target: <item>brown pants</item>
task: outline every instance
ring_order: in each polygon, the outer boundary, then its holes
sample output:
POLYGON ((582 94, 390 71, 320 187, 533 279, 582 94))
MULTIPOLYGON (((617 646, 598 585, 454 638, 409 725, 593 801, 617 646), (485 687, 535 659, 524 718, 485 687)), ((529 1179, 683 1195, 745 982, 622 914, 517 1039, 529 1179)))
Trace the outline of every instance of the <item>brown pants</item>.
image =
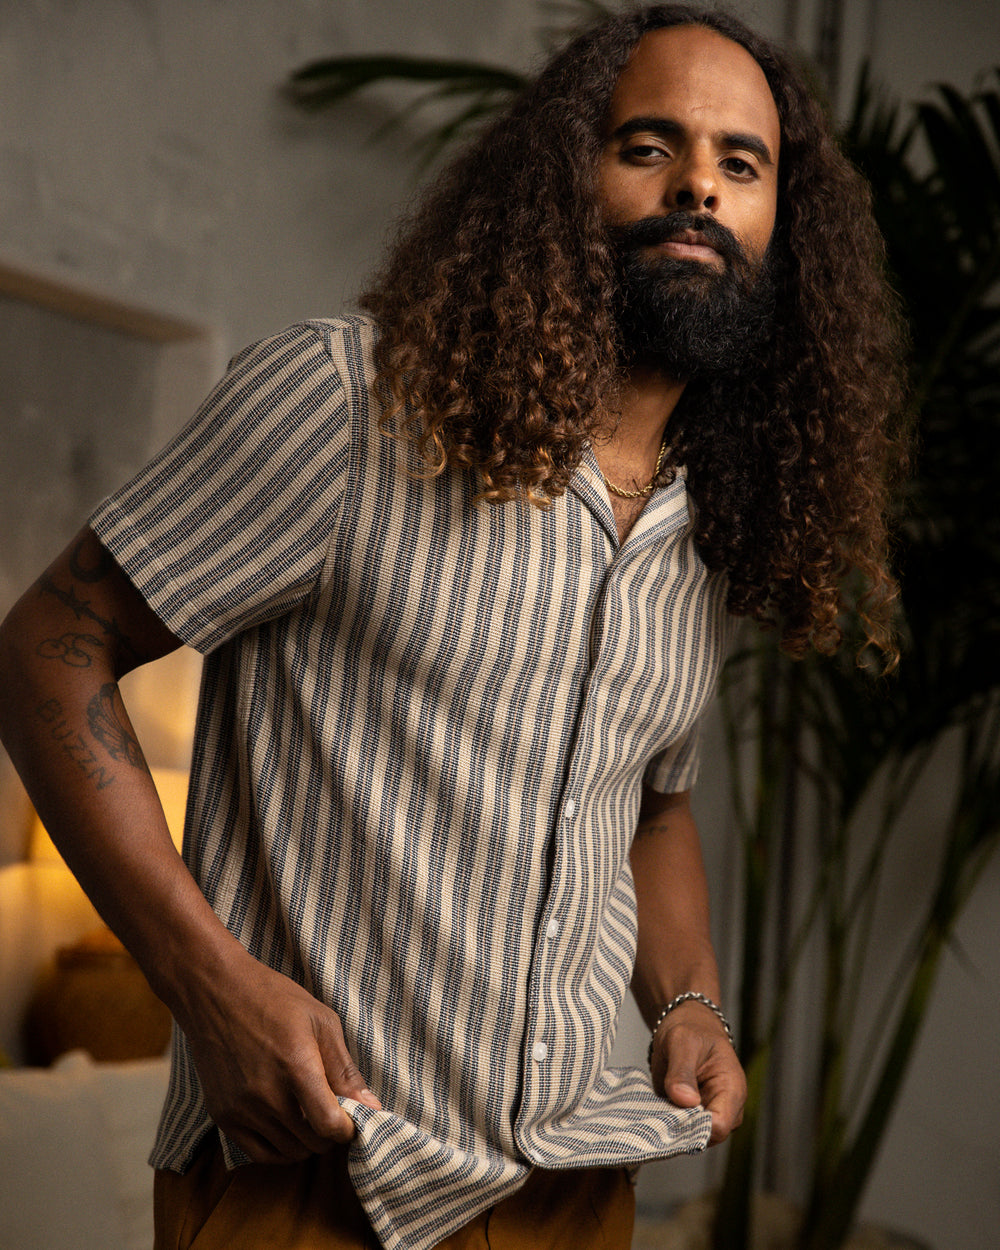
MULTIPOLYGON (((228 1172, 215 1134, 211 1134, 185 1175, 159 1170, 155 1177, 155 1250, 378 1250, 379 1244, 348 1179, 345 1148, 289 1166, 251 1165, 228 1172)), ((625 1169, 596 1168, 564 1171, 533 1170, 521 1189, 439 1243, 441 1250, 629 1250, 634 1218, 634 1192, 625 1169)))

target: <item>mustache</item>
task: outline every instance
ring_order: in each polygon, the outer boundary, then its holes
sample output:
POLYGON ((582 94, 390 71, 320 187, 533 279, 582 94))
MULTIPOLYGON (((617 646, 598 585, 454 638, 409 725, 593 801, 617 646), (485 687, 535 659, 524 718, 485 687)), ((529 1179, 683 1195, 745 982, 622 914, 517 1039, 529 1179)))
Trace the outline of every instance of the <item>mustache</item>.
POLYGON ((611 228, 609 233, 620 254, 662 244, 687 231, 700 232, 707 244, 715 249, 731 266, 744 269, 750 267, 749 258, 735 234, 712 217, 683 211, 676 211, 664 216, 652 216, 611 228))

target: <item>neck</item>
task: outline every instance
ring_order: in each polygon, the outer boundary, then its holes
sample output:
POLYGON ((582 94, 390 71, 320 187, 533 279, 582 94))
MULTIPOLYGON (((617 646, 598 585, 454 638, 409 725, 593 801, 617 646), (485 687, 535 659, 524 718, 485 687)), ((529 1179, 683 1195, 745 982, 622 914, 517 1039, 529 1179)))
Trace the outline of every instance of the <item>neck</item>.
POLYGON ((653 366, 636 363, 628 369, 622 390, 620 418, 613 431, 609 431, 609 445, 634 454, 656 454, 663 440, 667 424, 685 388, 685 384, 667 376, 653 366))
POLYGON ((620 541, 624 541, 652 493, 650 484, 658 468, 667 423, 684 389, 684 385, 666 377, 659 370, 637 365, 630 368, 623 382, 620 415, 616 423, 594 442, 593 450, 609 492, 620 541))

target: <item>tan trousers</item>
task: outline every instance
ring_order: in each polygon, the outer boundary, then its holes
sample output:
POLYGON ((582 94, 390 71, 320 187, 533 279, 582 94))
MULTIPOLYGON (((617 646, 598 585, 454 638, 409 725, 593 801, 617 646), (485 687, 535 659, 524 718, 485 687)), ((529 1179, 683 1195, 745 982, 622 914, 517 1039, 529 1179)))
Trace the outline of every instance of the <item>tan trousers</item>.
MULTIPOLYGON (((348 1179, 345 1147, 289 1166, 251 1165, 227 1172, 215 1134, 210 1135, 185 1175, 159 1170, 155 1178, 155 1250, 378 1250, 379 1243, 348 1179)), ((565 1171, 532 1171, 522 1188, 440 1243, 440 1250, 629 1250, 634 1218, 634 1191, 625 1169, 597 1168, 565 1171)))

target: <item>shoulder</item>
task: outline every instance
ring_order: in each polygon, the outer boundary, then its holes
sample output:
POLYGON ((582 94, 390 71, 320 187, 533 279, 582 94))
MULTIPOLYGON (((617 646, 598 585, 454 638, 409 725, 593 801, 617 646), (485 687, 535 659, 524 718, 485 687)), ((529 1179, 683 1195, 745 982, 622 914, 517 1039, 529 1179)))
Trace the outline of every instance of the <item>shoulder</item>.
POLYGON ((285 334, 292 335, 303 341, 311 339, 323 349, 342 376, 349 376, 360 370, 367 376, 371 372, 373 349, 378 333, 376 324, 372 318, 359 314, 332 318, 313 318, 295 324, 287 328, 285 334))
POLYGON ((308 424, 311 418, 348 415, 366 416, 374 374, 373 347, 377 332, 372 319, 358 315, 336 318, 316 318, 293 323, 268 336, 247 344, 231 358, 226 372, 206 402, 207 411, 215 417, 262 420, 269 424, 280 423, 283 417, 308 424))
POLYGON ((336 368, 368 367, 378 330, 372 319, 361 314, 335 318, 312 318, 293 323, 273 333, 250 343, 237 352, 230 362, 230 371, 261 362, 274 361, 286 365, 298 358, 325 358, 336 368))

